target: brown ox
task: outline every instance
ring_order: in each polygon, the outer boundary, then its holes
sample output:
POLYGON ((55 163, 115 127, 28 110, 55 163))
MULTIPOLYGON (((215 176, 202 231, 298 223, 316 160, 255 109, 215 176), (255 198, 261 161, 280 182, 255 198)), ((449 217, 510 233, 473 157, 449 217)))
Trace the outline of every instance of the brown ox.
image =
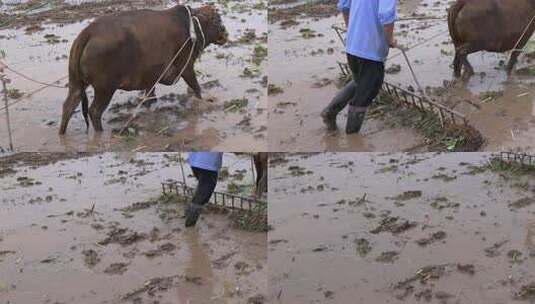
POLYGON ((101 120, 102 114, 109 104, 115 91, 119 89, 128 91, 137 90, 150 90, 183 44, 186 45, 171 67, 158 83, 171 86, 184 66, 182 77, 198 98, 201 98, 201 91, 194 70, 194 64, 203 49, 202 36, 205 40, 204 47, 212 43, 221 45, 227 42, 228 34, 216 9, 210 5, 191 10, 192 15, 199 18, 200 27, 193 21, 198 43, 186 42, 190 35, 190 20, 186 6, 178 5, 172 8, 162 11, 144 10, 130 11, 98 18, 81 32, 75 40, 70 51, 69 66, 69 92, 63 107, 62 120, 59 133, 64 135, 70 118, 82 100, 82 110, 87 126, 89 126, 88 113, 95 131, 103 131, 101 120), (89 109, 85 90, 90 84, 95 90, 94 100, 89 109), (192 59, 185 65, 193 46, 192 59))
POLYGON ((517 48, 512 52, 507 68, 508 75, 512 71, 517 61, 520 51, 530 38, 535 29, 535 21, 530 24, 535 14, 535 0, 458 0, 449 8, 448 24, 451 37, 455 46, 454 71, 455 77, 460 77, 464 65, 465 69, 465 76, 468 77, 474 74, 473 68, 467 59, 468 55, 479 51, 504 52, 517 48))

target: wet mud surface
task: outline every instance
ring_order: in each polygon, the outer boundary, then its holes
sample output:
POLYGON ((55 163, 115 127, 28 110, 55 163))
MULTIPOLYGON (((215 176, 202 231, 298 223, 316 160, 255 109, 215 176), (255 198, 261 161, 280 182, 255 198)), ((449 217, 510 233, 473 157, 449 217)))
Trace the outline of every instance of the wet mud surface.
MULTIPOLYGON (((216 4, 230 36, 227 46, 209 46, 195 65, 203 93, 204 101, 193 98, 183 80, 173 86, 158 85, 155 90, 159 100, 148 107, 142 107, 137 118, 123 136, 116 135, 114 131, 121 130, 134 111, 140 92, 117 91, 103 117, 104 132, 96 135, 91 127, 88 135, 80 110, 73 115, 66 135, 59 137, 58 131, 63 102, 68 94, 65 88, 49 87, 26 98, 23 94, 30 94, 42 87, 8 70, 4 71, 11 80, 8 88, 10 92, 10 111, 13 138, 17 151, 145 151, 188 150, 267 151, 267 83, 265 69, 267 62, 267 15, 264 2, 252 1, 239 2, 227 1, 216 4)), ((53 82, 67 75, 68 56, 71 45, 77 34, 97 16, 137 8, 163 9, 175 4, 171 1, 117 1, 89 2, 79 6, 70 6, 64 2, 56 1, 28 16, 10 20, 9 25, 0 26, 0 47, 6 54, 4 61, 9 67, 36 80, 48 83, 53 82)), ((7 130, 4 122, 0 127, 0 146, 7 147, 7 130)), ((12 16, 24 9, 16 10, 17 6, 5 4, 2 8, 12 16)), ((88 96, 91 104, 94 92, 89 87, 88 96)), ((64 86, 67 81, 63 79, 55 85, 64 86)), ((195 2, 192 6, 201 6, 205 2, 195 2)))
MULTIPOLYGON (((270 6, 269 43, 278 47, 270 48, 268 72, 272 86, 268 91, 270 119, 269 127, 270 131, 269 146, 272 151, 418 151, 422 152, 430 150, 421 134, 408 127, 394 127, 380 115, 368 115, 361 135, 346 136, 343 131, 329 135, 319 116, 321 111, 336 94, 340 72, 337 62, 346 62, 344 49, 332 26, 343 24, 342 16, 334 9, 337 1, 317 1, 318 5, 297 1, 278 1, 270 6), (289 129, 293 132, 283 132, 289 129)), ((477 73, 466 83, 452 83, 453 78, 452 65, 454 50, 447 31, 446 12, 449 1, 410 0, 400 2, 396 33, 399 43, 412 49, 407 53, 417 76, 431 98, 464 114, 471 125, 481 132, 487 143, 480 150, 491 151, 516 148, 533 151, 535 123, 533 78, 531 74, 530 56, 522 56, 515 74, 508 79, 504 67, 509 54, 478 53, 468 56, 477 73)), ((416 87, 403 57, 398 50, 391 50, 386 66, 386 81, 412 90, 416 87)), ((341 130, 345 129, 346 115, 344 110, 338 118, 338 125, 341 130)))
MULTIPOLYGON (((31 158, 19 156, 19 165, 13 167, 14 172, 1 176, 0 223, 0 297, 3 303, 257 303, 263 303, 267 293, 267 238, 266 233, 256 233, 235 229, 226 213, 205 212, 194 229, 185 229, 182 217, 184 204, 177 198, 161 197, 161 182, 168 179, 181 180, 180 167, 177 154, 104 153, 86 157, 57 159, 56 163, 36 165, 31 158)), ((252 175, 246 174, 250 159, 227 154, 224 159, 224 167, 228 167, 229 176, 218 184, 217 191, 226 191, 231 183, 244 184, 252 182, 252 175)), ((185 168, 188 185, 195 185, 189 168, 185 168)))
POLYGON ((534 303, 533 287, 535 282, 535 205, 532 200, 535 190, 535 176, 527 174, 512 174, 498 165, 489 166, 491 154, 477 153, 413 154, 326 153, 284 155, 271 159, 271 172, 269 221, 273 228, 269 235, 269 300, 273 303, 534 303))

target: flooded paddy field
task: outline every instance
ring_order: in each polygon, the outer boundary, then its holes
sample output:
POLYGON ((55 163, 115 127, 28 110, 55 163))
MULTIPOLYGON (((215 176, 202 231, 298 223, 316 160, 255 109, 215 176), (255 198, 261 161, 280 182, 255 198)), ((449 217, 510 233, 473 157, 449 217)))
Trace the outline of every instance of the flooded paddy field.
MULTIPOLYGON (((0 298, 3 303, 263 303, 267 292, 267 233, 237 229, 228 214, 212 211, 204 213, 194 229, 185 229, 182 217, 185 199, 175 196, 162 196, 161 182, 169 179, 182 180, 178 153, 126 153, 82 154, 75 153, 53 154, 22 153, 0 158, 0 193, 0 298)), ((216 190, 226 192, 234 185, 247 185, 252 183, 249 157, 225 154, 223 166, 230 173, 220 180, 216 190)), ((188 185, 196 185, 188 167, 184 166, 188 185)))
MULTIPOLYGON (((50 83, 60 80, 53 86, 38 90, 44 86, 29 80, 10 70, 3 70, 9 79, 11 125, 16 151, 141 151, 188 150, 267 151, 267 98, 266 94, 267 78, 265 71, 267 60, 267 13, 263 1, 218 1, 216 5, 229 34, 229 42, 223 46, 211 45, 206 49, 195 67, 203 95, 202 101, 193 97, 183 80, 172 86, 156 85, 156 94, 160 99, 148 107, 141 107, 139 114, 125 134, 119 136, 116 132, 122 129, 136 108, 141 92, 117 91, 103 117, 103 134, 95 133, 91 127, 88 134, 80 109, 72 117, 66 135, 59 137, 58 132, 63 102, 67 96, 66 81, 69 50, 78 33, 96 17, 116 12, 145 8, 159 10, 173 6, 176 2, 160 0, 147 1, 126 0, 122 1, 52 1, 29 14, 13 17, 37 2, 23 2, 17 5, 6 2, 1 6, 0 31, 0 48, 6 55, 2 61, 11 69, 44 83, 50 83)), ((5 123, 5 113, 2 109, 0 129, 0 147, 7 147, 7 131, 5 123)), ((185 4, 197 7, 209 2, 197 1, 185 4)), ((92 87, 88 87, 88 97, 91 104, 93 98, 92 87)))
MULTIPOLYGON (((269 146, 271 151, 300 151, 304 152, 329 151, 428 151, 433 149, 417 129, 394 122, 390 116, 375 112, 368 115, 361 134, 347 136, 343 131, 346 123, 345 110, 339 115, 338 124, 340 131, 329 135, 319 115, 337 92, 341 73, 337 62, 346 62, 343 45, 333 29, 333 25, 343 26, 342 15, 337 13, 335 1, 282 1, 270 2, 269 29, 269 44, 277 47, 270 47, 268 73, 270 77, 269 99, 270 129, 269 146)), ((508 54, 478 53, 468 56, 477 73, 467 82, 453 82, 453 72, 452 67, 454 48, 447 30, 446 11, 450 1, 407 0, 400 1, 398 15, 400 20, 396 23, 396 37, 401 45, 410 48, 408 56, 419 80, 430 98, 465 115, 471 125, 479 131, 485 139, 485 143, 479 150, 490 151, 518 148, 532 151, 535 140, 535 109, 533 100, 534 94, 531 55, 521 56, 516 72, 508 79, 503 65, 508 59, 508 54)), ((386 81, 414 91, 416 87, 404 58, 399 50, 391 50, 386 66, 386 81)))
POLYGON ((271 169, 269 221, 273 229, 268 235, 269 298, 272 303, 533 303, 535 299, 535 179, 534 173, 495 160, 489 153, 431 153, 417 154, 395 153, 322 153, 318 154, 281 154, 271 159, 271 169))

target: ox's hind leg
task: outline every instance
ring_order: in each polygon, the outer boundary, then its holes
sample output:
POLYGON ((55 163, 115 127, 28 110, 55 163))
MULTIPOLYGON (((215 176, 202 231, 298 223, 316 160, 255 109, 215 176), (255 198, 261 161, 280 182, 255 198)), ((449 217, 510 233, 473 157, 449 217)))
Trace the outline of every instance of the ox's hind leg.
POLYGON ((454 61, 453 59, 454 76, 455 78, 459 78, 461 77, 462 69, 462 63, 459 55, 457 51, 455 53, 454 61))
POLYGON ((510 59, 506 68, 507 74, 507 75, 511 75, 514 68, 518 60, 518 58, 521 53, 521 51, 518 51, 516 50, 511 53, 510 59))
POLYGON ((469 79, 473 74, 474 76, 474 70, 472 66, 468 60, 468 55, 478 51, 481 49, 478 46, 477 48, 475 43, 465 43, 457 48, 456 52, 458 57, 458 59, 462 66, 464 66, 464 73, 463 78, 465 79, 469 79))
POLYGON ((157 98, 155 93, 155 89, 151 90, 153 91, 148 91, 151 89, 146 89, 145 92, 146 97, 147 95, 147 100, 145 101, 143 105, 147 108, 150 108, 153 104, 157 102, 158 99, 157 98))
POLYGON ((85 87, 76 87, 72 86, 74 87, 69 87, 68 95, 63 105, 63 109, 61 122, 59 132, 60 136, 61 135, 65 134, 69 121, 72 115, 80 103, 82 96, 82 91, 85 90, 85 87))
POLYGON ((99 132, 103 131, 101 119, 102 119, 102 115, 105 110, 108 106, 113 96, 115 89, 99 89, 95 88, 95 95, 94 100, 89 109, 89 116, 92 122, 95 131, 99 132))

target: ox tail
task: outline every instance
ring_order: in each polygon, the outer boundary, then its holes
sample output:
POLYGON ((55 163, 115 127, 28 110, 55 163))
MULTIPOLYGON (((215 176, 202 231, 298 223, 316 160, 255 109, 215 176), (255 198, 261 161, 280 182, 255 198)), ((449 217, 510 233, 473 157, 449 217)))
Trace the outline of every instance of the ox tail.
MULTIPOLYGON (((67 99, 66 103, 71 103, 72 112, 80 102, 82 103, 82 113, 86 124, 86 128, 89 129, 88 108, 88 99, 85 91, 87 87, 87 84, 84 79, 80 63, 83 52, 90 38, 90 35, 85 28, 75 40, 70 51, 68 72, 69 70, 69 96, 67 99)), ((67 113, 67 123, 73 113, 67 113)), ((64 105, 64 117, 66 110, 64 105)))
POLYGON ((456 47, 461 41, 456 29, 455 22, 459 13, 466 3, 466 0, 458 0, 453 4, 450 6, 448 13, 448 24, 449 32, 453 42, 456 47))

